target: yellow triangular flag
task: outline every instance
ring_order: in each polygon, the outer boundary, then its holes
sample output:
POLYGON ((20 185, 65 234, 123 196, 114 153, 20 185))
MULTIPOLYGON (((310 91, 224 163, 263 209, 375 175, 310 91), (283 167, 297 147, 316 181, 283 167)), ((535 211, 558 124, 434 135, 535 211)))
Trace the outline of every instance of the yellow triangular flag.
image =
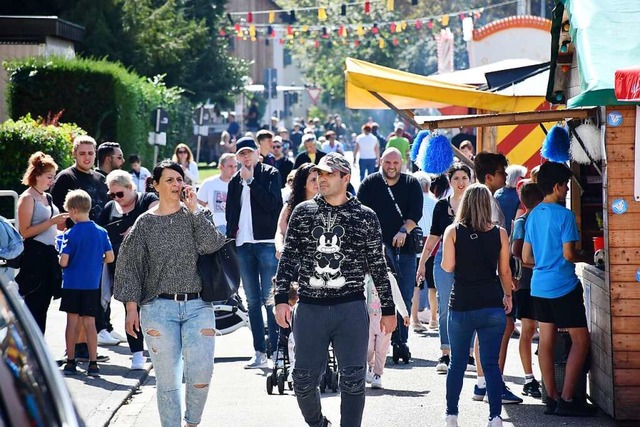
POLYGON ((379 43, 379 48, 382 49, 385 47, 385 40, 382 38, 381 37, 378 41, 379 43))
POLYGON ((256 34, 256 29, 255 25, 251 24, 249 28, 249 33, 252 39, 255 38, 256 34))
POLYGON ((364 36, 364 29, 362 25, 363 24, 358 24, 357 29, 356 31, 358 36, 360 37, 364 36))
POLYGON ((325 21, 327 18, 327 16, 325 8, 321 7, 318 10, 318 19, 321 21, 325 21))
POLYGON ((387 10, 389 11, 393 11, 394 9, 394 0, 387 0, 387 10))
POLYGON ((447 25, 448 27, 449 19, 449 15, 444 15, 442 18, 442 25, 446 27, 447 25))
POLYGON ((268 17, 268 21, 270 24, 275 22, 275 11, 269 11, 268 17))

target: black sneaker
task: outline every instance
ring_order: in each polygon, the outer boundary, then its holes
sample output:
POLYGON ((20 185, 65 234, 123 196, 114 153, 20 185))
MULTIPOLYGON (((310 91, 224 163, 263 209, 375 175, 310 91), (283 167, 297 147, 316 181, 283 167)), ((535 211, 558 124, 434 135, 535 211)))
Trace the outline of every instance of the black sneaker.
POLYGON ((438 362, 436 366, 436 372, 440 374, 446 374, 448 370, 448 368, 450 361, 450 356, 448 355, 442 355, 438 360, 438 362))
POLYGON ((557 404, 555 415, 560 416, 583 417, 588 417, 595 416, 598 410, 597 406, 590 405, 585 402, 579 402, 575 400, 571 402, 564 401, 562 398, 559 398, 557 404))
POLYGON ((555 415, 555 413, 557 406, 557 401, 551 397, 547 397, 547 399, 544 414, 547 415, 555 415))
POLYGON ((87 371, 87 375, 90 376, 99 377, 100 373, 100 369, 96 362, 90 362, 87 371))
MULTIPOLYGON (((76 360, 85 362, 89 360, 89 355, 88 348, 86 343, 79 343, 81 344, 76 344, 76 348, 75 355, 76 360)), ((111 357, 104 355, 97 355, 96 361, 102 363, 109 361, 111 357)))
POLYGON ((530 396, 534 398, 541 398, 542 396, 540 389, 540 385, 538 381, 534 379, 530 382, 525 384, 523 388, 522 395, 526 396, 530 396))
POLYGON ((477 372, 476 371, 476 367, 475 360, 473 356, 469 356, 468 361, 467 367, 467 371, 477 372))
POLYGON ((332 424, 325 416, 323 422, 323 427, 331 427, 332 425, 332 424))
POLYGON ((63 373, 66 375, 73 375, 77 373, 77 367, 76 363, 73 359, 72 361, 67 361, 63 369, 63 373))

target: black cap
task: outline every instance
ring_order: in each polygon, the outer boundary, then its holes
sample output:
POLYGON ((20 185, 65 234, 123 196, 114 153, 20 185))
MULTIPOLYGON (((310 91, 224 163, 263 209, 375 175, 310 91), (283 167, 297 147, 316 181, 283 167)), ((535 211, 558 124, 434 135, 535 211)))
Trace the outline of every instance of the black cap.
POLYGON ((242 137, 237 141, 236 146, 236 151, 238 154, 241 150, 246 149, 250 149, 253 151, 257 150, 257 146, 255 141, 250 137, 242 137))

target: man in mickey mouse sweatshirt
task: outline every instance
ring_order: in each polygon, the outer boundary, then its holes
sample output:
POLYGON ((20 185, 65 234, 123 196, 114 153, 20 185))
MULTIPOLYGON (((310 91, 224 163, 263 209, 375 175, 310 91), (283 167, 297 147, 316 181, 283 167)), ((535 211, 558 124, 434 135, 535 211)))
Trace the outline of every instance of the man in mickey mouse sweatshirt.
POLYGON ((324 157, 314 169, 318 172, 319 194, 311 200, 300 204, 292 212, 285 241, 285 245, 276 274, 276 322, 285 329, 292 324, 296 346, 296 361, 293 373, 294 388, 298 403, 305 420, 310 427, 322 427, 331 425, 322 413, 318 386, 321 373, 325 370, 328 347, 331 342, 339 365, 341 397, 341 426, 360 426, 365 402, 365 379, 369 321, 364 292, 364 275, 369 272, 376 286, 382 305, 381 329, 391 333, 396 327, 396 318, 383 250, 380 225, 375 213, 346 192, 350 180, 351 166, 341 154, 331 153, 324 157), (288 302, 288 289, 292 281, 299 281, 299 303, 293 314, 288 302))

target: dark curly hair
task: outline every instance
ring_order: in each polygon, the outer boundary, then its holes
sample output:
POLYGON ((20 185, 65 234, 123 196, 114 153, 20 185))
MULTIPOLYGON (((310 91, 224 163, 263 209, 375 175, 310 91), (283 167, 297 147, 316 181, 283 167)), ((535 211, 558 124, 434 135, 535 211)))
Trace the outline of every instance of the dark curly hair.
POLYGON ((312 163, 303 163, 296 171, 293 179, 292 186, 292 190, 287 202, 290 212, 300 203, 306 200, 306 183, 307 179, 310 174, 312 169, 316 165, 312 163))

